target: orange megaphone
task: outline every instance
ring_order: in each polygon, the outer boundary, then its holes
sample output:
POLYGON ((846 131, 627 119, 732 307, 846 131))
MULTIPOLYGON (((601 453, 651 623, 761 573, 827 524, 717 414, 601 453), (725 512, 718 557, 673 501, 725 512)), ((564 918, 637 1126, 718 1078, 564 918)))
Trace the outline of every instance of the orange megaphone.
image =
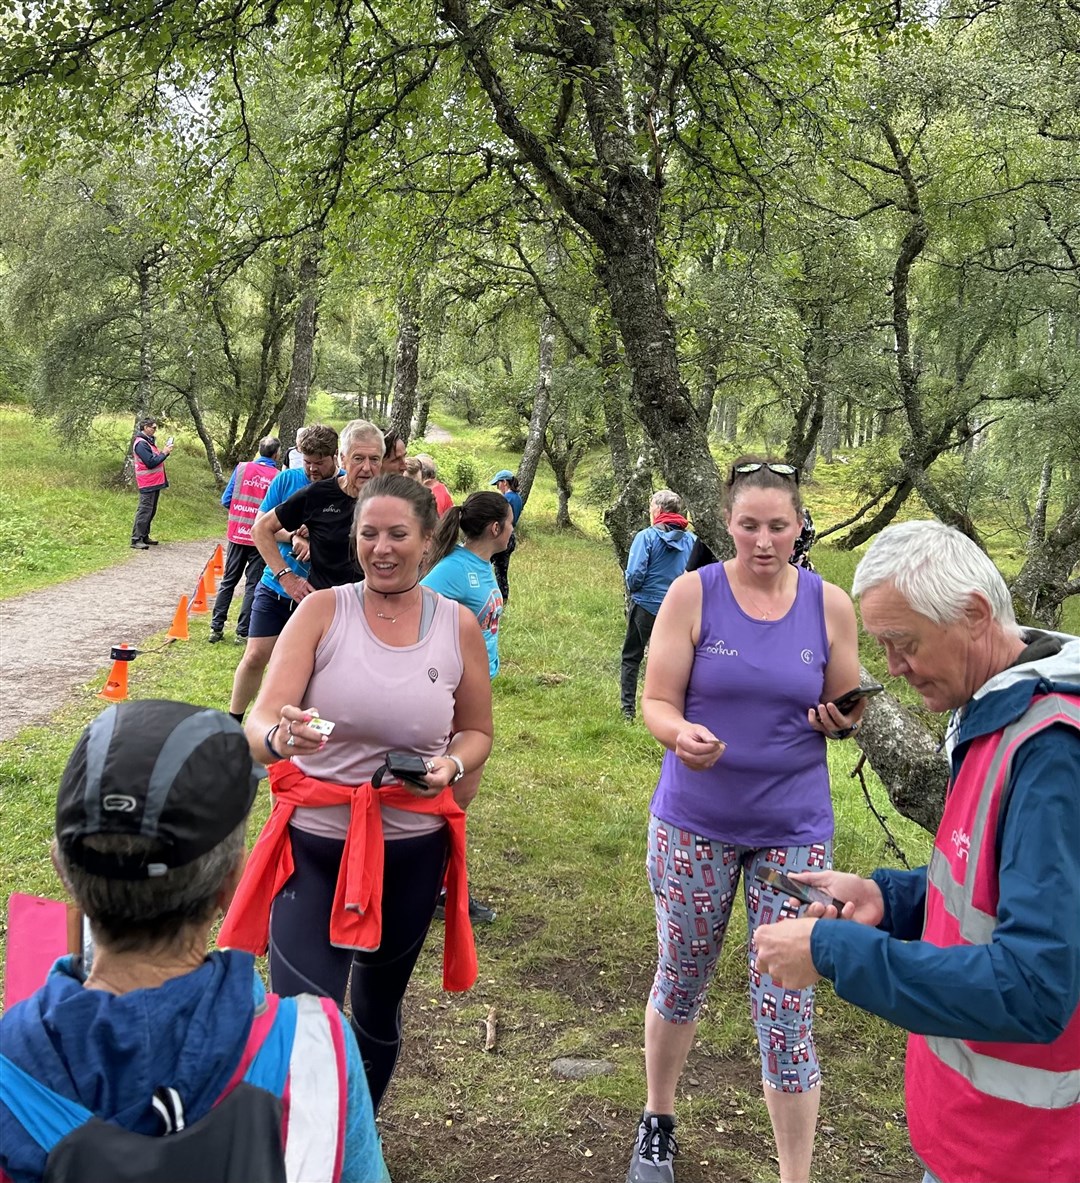
POLYGON ((187 595, 181 595, 167 638, 174 640, 189 640, 188 621, 188 599, 187 595))
POLYGON ((204 571, 200 576, 193 600, 191 601, 189 610, 191 614, 206 614, 208 611, 208 594, 206 584, 206 572, 204 571))
POLYGON ((218 544, 212 557, 210 564, 214 574, 219 577, 224 574, 224 558, 222 546, 218 544))
POLYGON ((128 683, 128 664, 136 655, 136 651, 126 644, 122 644, 112 648, 112 655, 114 659, 111 673, 102 691, 98 693, 99 698, 114 702, 124 701, 127 697, 128 683))

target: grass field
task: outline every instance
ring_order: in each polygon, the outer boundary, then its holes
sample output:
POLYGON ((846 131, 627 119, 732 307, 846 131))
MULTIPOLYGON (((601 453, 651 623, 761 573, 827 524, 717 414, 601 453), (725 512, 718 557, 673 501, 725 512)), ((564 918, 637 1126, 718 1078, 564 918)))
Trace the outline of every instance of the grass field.
MULTIPOLYGON (((467 995, 445 995, 440 988, 441 930, 429 943, 407 999, 407 1041, 381 1121, 395 1183, 622 1179, 643 1094, 642 1015, 656 956, 651 901, 643 866, 647 812, 661 753, 641 724, 626 725, 619 712, 617 678, 623 627, 621 574, 599 531, 598 510, 575 507, 577 530, 556 532, 554 486, 545 470, 527 506, 510 572, 513 593, 501 634, 502 670, 495 686, 496 746, 470 820, 471 874, 475 894, 499 908, 497 923, 478 932, 480 979, 467 995), (610 1058, 613 1074, 574 1084, 554 1078, 549 1062, 562 1055, 610 1058), (495 1054, 484 1054, 484 1019, 495 1008, 499 1040, 495 1054)), ((738 910, 680 1090, 680 1183, 777 1179, 745 986, 745 928, 738 910)), ((831 1183, 918 1178, 903 1126, 902 1033, 842 1003, 824 986, 820 992, 816 1033, 826 1081, 814 1176, 831 1183)), ((50 727, 29 730, 0 748, 5 817, 0 877, 4 898, 12 889, 57 894, 47 854, 55 784, 79 730, 98 711, 97 683, 60 712, 50 727)), ((192 639, 136 661, 131 672, 131 697, 177 697, 224 708, 239 649, 206 643, 205 616, 194 623, 192 639)), ((850 773, 860 750, 849 742, 829 745, 837 820, 836 863, 863 872, 889 862, 883 837, 850 773)), ((914 866, 926 856, 929 836, 895 813, 872 775, 870 792, 914 866)), ((486 436, 440 417, 484 474, 514 462, 486 436)), ((813 556, 826 577, 848 584, 855 557, 820 546, 813 556)), ((27 521, 19 484, 5 484, 5 511, 27 521)), ((192 509, 191 528, 217 532, 221 521, 192 509)), ((35 482, 41 513, 53 514, 59 499, 35 482)), ((110 528, 129 527, 127 503, 110 528)), ((47 582, 45 567, 24 578, 47 582)), ((261 794, 256 817, 266 816, 266 795, 261 794)), ((880 677, 876 653, 865 654, 880 677)))

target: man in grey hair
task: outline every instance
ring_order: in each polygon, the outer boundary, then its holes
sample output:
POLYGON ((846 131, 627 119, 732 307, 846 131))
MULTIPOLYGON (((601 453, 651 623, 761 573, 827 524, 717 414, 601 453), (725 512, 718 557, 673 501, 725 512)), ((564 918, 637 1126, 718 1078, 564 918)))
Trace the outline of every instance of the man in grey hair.
POLYGON ((1080 638, 1017 627, 1007 585, 988 557, 967 536, 934 520, 888 526, 874 541, 856 570, 852 593, 860 599, 864 629, 884 647, 891 676, 906 678, 932 711, 952 711, 944 745, 951 765, 949 791, 929 865, 915 870, 877 869, 869 879, 834 871, 794 875, 844 902, 841 921, 832 905, 811 904, 808 916, 758 928, 758 968, 793 990, 827 976, 840 996, 907 1029, 907 1119, 913 1147, 926 1171, 923 1183, 1066 1183, 1080 1175, 1080 638))
POLYGON ((625 577, 630 603, 621 660, 620 696, 622 714, 631 721, 635 714, 639 670, 663 598, 671 584, 685 569, 696 539, 688 527, 681 500, 672 490, 662 489, 653 494, 649 505, 650 525, 636 534, 631 545, 625 577))

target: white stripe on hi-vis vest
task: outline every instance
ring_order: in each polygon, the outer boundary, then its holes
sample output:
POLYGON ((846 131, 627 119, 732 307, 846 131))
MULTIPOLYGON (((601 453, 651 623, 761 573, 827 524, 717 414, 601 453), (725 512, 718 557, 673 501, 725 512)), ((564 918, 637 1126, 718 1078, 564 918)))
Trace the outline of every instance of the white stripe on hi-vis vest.
POLYGON ((941 1037, 927 1036, 925 1040, 929 1050, 945 1064, 959 1073, 982 1094, 1036 1108, 1056 1110, 1080 1104, 1080 1070, 1056 1071, 1015 1064, 977 1053, 963 1041, 941 1037))
POLYGON ((318 998, 302 994, 297 999, 297 1024, 289 1065, 289 1101, 288 1132, 285 1155, 286 1175, 290 1183, 305 1183, 312 1180, 333 1180, 340 1136, 340 1090, 344 1085, 344 1065, 339 1067, 329 1020, 318 998))

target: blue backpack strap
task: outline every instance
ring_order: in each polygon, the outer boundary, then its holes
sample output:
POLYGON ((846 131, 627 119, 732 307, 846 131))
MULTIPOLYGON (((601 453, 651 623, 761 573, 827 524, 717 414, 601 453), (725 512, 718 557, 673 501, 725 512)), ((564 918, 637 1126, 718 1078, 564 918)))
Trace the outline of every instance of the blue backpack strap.
POLYGON ((297 1021, 297 1006, 295 998, 283 997, 278 1000, 277 1011, 271 1028, 244 1075, 244 1081, 280 1097, 283 1095, 288 1074, 297 1021))
POLYGON ((93 1114, 83 1106, 49 1089, 4 1056, 0 1056, 0 1100, 11 1112, 34 1141, 48 1154, 58 1142, 91 1119, 93 1114))

